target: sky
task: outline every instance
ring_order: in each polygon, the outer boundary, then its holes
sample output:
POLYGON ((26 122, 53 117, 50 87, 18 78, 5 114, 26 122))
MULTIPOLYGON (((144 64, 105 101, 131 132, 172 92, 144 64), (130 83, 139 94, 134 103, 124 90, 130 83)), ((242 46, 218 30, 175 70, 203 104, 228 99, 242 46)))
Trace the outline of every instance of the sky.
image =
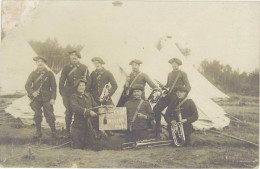
POLYGON ((156 51, 156 45, 160 42, 165 43, 177 43, 183 48, 188 48, 192 50, 189 59, 197 68, 203 59, 214 60, 218 60, 223 64, 230 64, 233 69, 249 72, 259 67, 260 7, 260 2, 156 2, 152 1, 134 2, 136 1, 127 2, 123 1, 121 6, 114 6, 111 1, 96 2, 92 1, 41 1, 30 16, 24 23, 9 32, 15 32, 17 36, 22 36, 27 40, 34 40, 45 41, 48 37, 57 39, 64 46, 68 44, 79 45, 83 45, 87 50, 90 57, 106 55, 121 55, 127 58, 143 55, 153 55, 156 51), (167 37, 171 37, 169 42, 168 42, 167 37))

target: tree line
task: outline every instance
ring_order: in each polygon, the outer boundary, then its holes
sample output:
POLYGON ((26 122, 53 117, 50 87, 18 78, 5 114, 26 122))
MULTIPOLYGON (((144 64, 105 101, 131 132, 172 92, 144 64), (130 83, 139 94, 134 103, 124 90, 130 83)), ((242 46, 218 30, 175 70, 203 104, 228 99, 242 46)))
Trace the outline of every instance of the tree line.
POLYGON ((67 45, 66 47, 62 47, 59 43, 55 37, 52 41, 52 39, 48 38, 47 40, 43 42, 39 41, 32 41, 34 40, 29 41, 29 43, 36 53, 37 55, 44 56, 47 60, 47 66, 55 72, 56 74, 61 71, 62 68, 67 64, 69 64, 69 56, 68 52, 75 50, 81 51, 83 48, 83 46, 79 45, 75 46, 67 45))
POLYGON ((213 84, 222 91, 226 93, 235 93, 243 95, 254 96, 258 96, 259 94, 259 69, 255 69, 255 70, 249 73, 244 72, 240 73, 239 74, 239 70, 233 70, 230 65, 224 65, 219 62, 219 61, 215 60, 211 61, 205 60, 203 60, 200 65, 199 70, 204 76, 206 78, 213 84))

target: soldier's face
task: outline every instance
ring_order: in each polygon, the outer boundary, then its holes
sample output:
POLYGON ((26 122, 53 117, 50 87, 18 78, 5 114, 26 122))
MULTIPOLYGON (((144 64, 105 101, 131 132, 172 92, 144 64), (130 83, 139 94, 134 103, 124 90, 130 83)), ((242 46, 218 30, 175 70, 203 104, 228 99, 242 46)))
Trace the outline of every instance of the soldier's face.
POLYGON ((70 55, 70 59, 71 63, 75 64, 78 63, 78 58, 76 54, 77 53, 73 53, 71 54, 70 55))
POLYGON ((179 65, 175 62, 174 62, 170 65, 172 65, 173 70, 177 70, 179 67, 179 65))
POLYGON ((36 61, 37 67, 39 69, 43 69, 45 66, 45 62, 42 60, 40 59, 36 61))
POLYGON ((142 92, 141 90, 133 90, 133 94, 134 98, 141 98, 142 92))
POLYGON ((95 69, 102 69, 102 64, 100 62, 96 61, 93 62, 95 67, 97 68, 95 69))
POLYGON ((181 99, 185 97, 186 93, 187 92, 181 91, 177 91, 176 94, 179 99, 181 99))
POLYGON ((136 63, 132 63, 131 67, 132 65, 132 71, 136 72, 139 71, 140 65, 136 63))
POLYGON ((80 93, 84 93, 86 86, 84 82, 80 82, 78 86, 77 91, 80 93))

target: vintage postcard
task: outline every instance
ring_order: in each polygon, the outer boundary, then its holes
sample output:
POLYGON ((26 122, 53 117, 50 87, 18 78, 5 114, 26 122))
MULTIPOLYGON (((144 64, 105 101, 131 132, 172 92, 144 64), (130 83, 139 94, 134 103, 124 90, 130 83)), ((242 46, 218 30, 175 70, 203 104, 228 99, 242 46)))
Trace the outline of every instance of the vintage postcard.
POLYGON ((129 1, 59 0, 48 1, 38 0, 1 0, 1 43, 0 66, 0 167, 41 168, 246 168, 258 168, 259 162, 259 68, 260 2, 246 2, 144 1, 129 1))

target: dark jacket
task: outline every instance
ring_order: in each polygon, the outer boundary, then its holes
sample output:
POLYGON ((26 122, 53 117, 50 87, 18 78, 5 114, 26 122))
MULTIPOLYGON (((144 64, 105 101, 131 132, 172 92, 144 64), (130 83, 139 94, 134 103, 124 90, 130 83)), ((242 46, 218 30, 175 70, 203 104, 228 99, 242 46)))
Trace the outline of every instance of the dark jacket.
POLYGON ((91 78, 91 84, 90 91, 95 100, 98 101, 100 96, 102 93, 104 86, 108 83, 112 84, 111 85, 111 88, 109 92, 109 95, 112 96, 115 92, 118 87, 115 79, 112 73, 109 71, 105 69, 103 69, 100 71, 96 70, 92 72, 90 76, 91 78))
MULTIPOLYGON (((190 133, 192 130, 192 123, 198 120, 198 112, 194 102, 193 103, 192 99, 187 99, 180 107, 182 118, 183 119, 187 119, 187 122, 183 124, 185 131, 190 133)), ((174 120, 178 121, 178 118, 177 113, 175 110, 175 109, 179 104, 182 101, 178 99, 177 102, 170 104, 166 112, 164 117, 166 122, 169 124, 170 124, 172 120, 174 120)))
MULTIPOLYGON (((157 87, 149 77, 147 74, 141 72, 141 73, 137 78, 133 84, 140 84, 144 86, 144 88, 147 82, 149 86, 154 89, 154 88, 158 88, 157 87)), ((139 73, 140 72, 135 73, 131 72, 129 76, 130 78, 129 85, 131 85, 132 82, 139 73)), ((128 87, 130 86, 124 86, 126 87, 124 88, 128 87)))
MULTIPOLYGON (((124 107, 128 108, 127 109, 127 116, 128 126, 130 125, 135 113, 140 102, 140 99, 137 99, 133 98, 125 103, 124 107)), ((139 110, 139 113, 146 115, 147 115, 148 119, 150 120, 154 119, 154 114, 151 107, 150 103, 144 100, 139 110)), ((134 122, 133 121, 132 129, 135 130, 146 129, 148 128, 147 123, 147 119, 142 119, 137 117, 139 116, 136 116, 136 118, 134 122)))
MULTIPOLYGON (((81 94, 77 92, 73 94, 72 94, 70 98, 70 105, 72 110, 74 114, 74 120, 72 126, 73 127, 78 128, 85 129, 88 127, 87 123, 87 119, 90 118, 90 113, 89 115, 90 110, 86 110, 97 106, 98 106, 91 95, 92 94, 87 93, 81 94), (87 113, 86 119, 85 117, 84 119, 84 114, 85 110, 87 113)), ((95 109, 91 111, 97 111, 97 109, 95 109)))
POLYGON ((61 73, 61 75, 59 83, 59 89, 60 93, 62 96, 65 95, 69 96, 75 92, 76 92, 74 88, 73 87, 77 80, 80 79, 86 78, 86 79, 88 82, 86 86, 86 91, 88 91, 90 87, 91 83, 91 79, 89 75, 89 71, 86 65, 79 63, 75 65, 71 64, 66 65, 63 69, 61 73), (77 69, 71 73, 70 72, 75 68, 73 67, 77 67, 77 69), (85 75, 86 73, 86 77, 84 77, 85 75))
POLYGON ((42 87, 40 91, 40 94, 34 99, 37 101, 50 101, 50 99, 56 99, 56 91, 57 87, 55 78, 53 73, 45 68, 44 70, 40 71, 38 69, 32 72, 29 76, 26 82, 25 87, 26 90, 28 94, 28 96, 32 98, 32 93, 39 89, 42 84, 42 87), (41 77, 41 78, 37 78, 42 74, 44 75, 42 76, 41 77), (36 79, 37 81, 36 83, 36 79))
POLYGON ((165 87, 167 88, 171 88, 178 74, 180 73, 180 75, 177 81, 173 90, 171 91, 175 91, 174 90, 177 86, 181 86, 180 85, 185 87, 188 90, 186 91, 190 91, 191 89, 191 87, 186 73, 180 70, 176 71, 173 71, 168 74, 167 82, 165 87))

